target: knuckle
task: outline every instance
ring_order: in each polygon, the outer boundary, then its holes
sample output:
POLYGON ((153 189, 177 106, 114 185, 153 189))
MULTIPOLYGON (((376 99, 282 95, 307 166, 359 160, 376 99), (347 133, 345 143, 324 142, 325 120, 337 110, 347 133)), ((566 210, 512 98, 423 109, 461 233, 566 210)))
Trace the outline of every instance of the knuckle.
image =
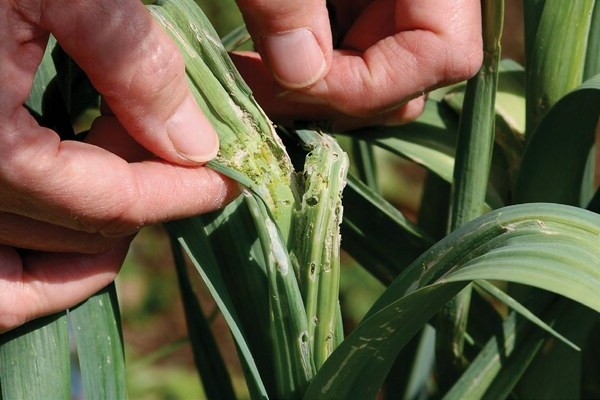
MULTIPOLYGON (((116 68, 114 74, 99 88, 109 105, 118 104, 129 110, 141 110, 149 107, 164 111, 165 116, 179 105, 187 93, 182 89, 186 87, 185 80, 185 64, 183 58, 176 45, 165 32, 160 32, 161 37, 157 39, 156 35, 148 35, 137 44, 137 48, 130 55, 136 61, 122 63, 121 68, 116 68), (151 107, 158 103, 161 107, 151 107)), ((123 115, 119 117, 128 117, 123 115)))
POLYGON ((141 62, 137 65, 130 82, 130 90, 135 91, 135 94, 146 96, 154 94, 158 95, 165 90, 172 89, 174 85, 179 85, 183 80, 185 73, 185 66, 182 55, 170 38, 165 37, 165 40, 152 40, 146 39, 141 46, 141 51, 144 55, 141 62))
MULTIPOLYGON (((128 185, 124 185, 125 188, 120 197, 118 206, 112 208, 106 212, 101 223, 95 226, 100 226, 94 231, 101 235, 104 239, 112 239, 130 235, 136 232, 143 227, 146 223, 144 216, 139 207, 140 193, 138 185, 133 179, 128 185)), ((99 247, 106 246, 110 247, 111 242, 105 243, 100 238, 97 244, 99 247)))
POLYGON ((17 293, 22 294, 24 293, 24 288, 15 283, 16 287, 11 285, 8 287, 4 287, 0 296, 0 333, 16 328, 26 323, 31 318, 19 304, 31 304, 27 302, 23 302, 22 296, 17 296, 17 293))
POLYGON ((480 35, 475 35, 474 32, 463 32, 462 34, 458 34, 450 40, 447 49, 446 75, 453 81, 458 81, 468 79, 475 75, 479 70, 483 61, 483 47, 482 40, 480 35))
POLYGON ((8 331, 18 327, 26 323, 28 319, 25 314, 19 313, 15 313, 15 312, 3 307, 0 311, 0 334, 8 331))

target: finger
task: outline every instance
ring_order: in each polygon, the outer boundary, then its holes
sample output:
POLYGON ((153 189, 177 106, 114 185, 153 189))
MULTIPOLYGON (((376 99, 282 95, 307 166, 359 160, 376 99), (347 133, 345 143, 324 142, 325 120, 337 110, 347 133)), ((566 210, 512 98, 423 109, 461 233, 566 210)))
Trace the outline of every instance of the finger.
POLYGON ((102 115, 94 120, 90 129, 85 138, 85 142, 102 148, 112 153, 129 162, 138 162, 154 158, 153 154, 143 147, 130 136, 126 130, 114 115, 102 115))
POLYGON ((289 88, 301 88, 308 87, 326 74, 331 60, 332 52, 332 41, 328 15, 324 0, 293 1, 285 0, 266 1, 262 0, 237 0, 247 26, 256 47, 263 57, 277 81, 283 86, 289 88))
POLYGON ((414 2, 409 0, 379 0, 371 4, 361 15, 347 34, 344 44, 355 51, 337 51, 332 60, 332 65, 328 73, 323 79, 301 93, 292 92, 287 95, 290 100, 306 101, 306 95, 318 99, 347 114, 357 116, 368 116, 394 108, 412 98, 444 85, 465 79, 477 72, 482 59, 480 3, 476 0, 414 2), (394 15, 395 35, 379 37, 390 31, 389 15, 394 15))
POLYGON ((0 245, 6 245, 23 249, 27 249, 48 252, 73 252, 85 254, 97 254, 108 250, 114 245, 115 239, 105 237, 101 235, 72 230, 60 226, 38 221, 25 217, 8 213, 0 212, 0 245))
POLYGON ((425 96, 422 96, 409 101, 403 105, 393 110, 367 117, 356 117, 346 116, 333 119, 333 129, 337 131, 345 131, 368 126, 394 126, 406 124, 418 118, 424 110, 425 104, 425 96))
MULTIPOLYGON (((346 22, 348 26, 342 39, 341 48, 354 50, 363 51, 374 45, 379 41, 392 36, 399 32, 397 28, 395 12, 396 6, 396 0, 375 0, 363 5, 359 12, 353 11, 353 18, 350 23, 346 22), (372 21, 377 21, 377 24, 373 24, 372 21)), ((336 9, 342 11, 350 8, 354 8, 347 2, 338 2, 336 9)), ((346 14, 342 12, 339 14, 343 15, 346 14)))
POLYGON ((110 283, 116 275, 127 253, 130 239, 123 239, 109 251, 95 255, 89 255, 58 253, 37 253, 25 254, 22 259, 15 249, 7 246, 0 246, 0 309, 0 333, 19 326, 32 319, 57 312, 73 306, 92 295, 110 283))
POLYGON ((188 167, 171 164, 158 159, 129 164, 119 157, 100 148, 86 143, 68 141, 60 142, 56 136, 39 134, 36 146, 25 147, 19 152, 8 151, 4 156, 0 147, 0 156, 4 161, 0 166, 0 173, 10 191, 4 196, 0 196, 0 209, 75 230, 119 236, 137 231, 141 226, 173 219, 182 218, 214 210, 223 206, 240 192, 236 183, 205 167, 188 167))
POLYGON ((345 130, 374 125, 397 125, 407 123, 417 118, 423 110, 425 97, 421 96, 395 108, 378 113, 374 113, 364 116, 351 116, 326 103, 318 97, 296 92, 290 97, 291 92, 283 90, 272 78, 258 54, 250 52, 236 52, 231 54, 232 59, 245 80, 251 87, 255 98, 273 121, 289 126, 294 120, 329 121, 334 123, 334 130, 345 130))
MULTIPOLYGON (((129 134, 152 152, 169 161, 187 164, 208 161, 214 157, 218 149, 218 139, 213 129, 196 104, 186 84, 184 64, 176 46, 150 15, 139 0, 98 0, 83 2, 74 2, 66 0, 45 1, 37 0, 23 0, 15 3, 18 13, 29 23, 29 27, 40 27, 53 34, 61 45, 85 71, 129 134)), ((26 49, 25 45, 35 37, 33 31, 30 35, 20 34, 19 43, 10 51, 6 51, 2 58, 16 65, 26 49)))

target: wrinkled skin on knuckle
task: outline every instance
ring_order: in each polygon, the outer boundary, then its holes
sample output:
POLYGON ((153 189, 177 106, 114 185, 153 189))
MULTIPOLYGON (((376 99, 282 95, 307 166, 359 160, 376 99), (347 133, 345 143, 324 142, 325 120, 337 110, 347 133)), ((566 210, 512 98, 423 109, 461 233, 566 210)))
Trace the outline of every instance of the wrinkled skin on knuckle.
POLYGON ((483 61, 483 47, 481 31, 468 26, 462 26, 459 21, 453 25, 453 28, 445 36, 447 60, 445 73, 452 82, 462 81, 473 77, 479 70, 483 61))
POLYGON ((8 246, 0 245, 0 333, 12 329, 25 323, 29 319, 28 315, 24 312, 24 305, 29 307, 31 299, 27 295, 26 289, 23 284, 24 273, 22 260, 16 251, 8 246))
POLYGON ((14 311, 7 309, 7 307, 2 306, 0 309, 0 334, 4 333, 8 331, 16 328, 24 324, 28 321, 27 317, 21 313, 15 313, 14 311))
POLYGON ((117 206, 107 211, 100 222, 97 224, 96 232, 106 238, 117 238, 127 236, 137 232, 146 224, 143 214, 139 209, 138 203, 140 196, 136 186, 130 185, 126 193, 122 193, 117 206))
MULTIPOLYGON (((124 97, 135 99, 140 99, 145 97, 152 98, 160 98, 163 102, 165 99, 161 94, 165 92, 169 93, 173 93, 172 87, 177 87, 184 78, 185 74, 185 65, 182 57, 174 43, 170 40, 159 43, 146 38, 140 46, 140 51, 145 56, 139 58, 140 61, 136 63, 136 67, 129 80, 129 91, 124 97)), ((118 95, 123 96, 122 91, 118 95)))

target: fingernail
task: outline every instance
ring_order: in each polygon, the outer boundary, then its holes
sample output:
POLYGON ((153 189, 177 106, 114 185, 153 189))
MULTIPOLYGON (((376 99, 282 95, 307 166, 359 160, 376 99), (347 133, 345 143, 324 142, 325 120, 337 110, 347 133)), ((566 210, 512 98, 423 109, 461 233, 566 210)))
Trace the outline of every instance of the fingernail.
POLYGON ((298 30, 265 37, 263 43, 266 54, 276 79, 283 85, 290 88, 300 88, 308 86, 320 79, 326 67, 325 58, 316 38, 312 32, 307 29, 298 30))
POLYGON ((219 144, 217 135, 210 123, 203 114, 195 102, 191 95, 188 95, 167 123, 167 134, 177 153, 182 157, 188 160, 200 163, 208 162, 215 157, 218 151, 219 144))

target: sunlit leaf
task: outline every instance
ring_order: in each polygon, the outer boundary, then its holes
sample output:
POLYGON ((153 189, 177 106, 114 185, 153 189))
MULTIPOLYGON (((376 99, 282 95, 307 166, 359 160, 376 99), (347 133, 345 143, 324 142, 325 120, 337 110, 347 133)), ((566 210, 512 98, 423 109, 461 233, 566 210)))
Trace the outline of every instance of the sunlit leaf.
POLYGON ((64 313, 36 320, 16 329, 0 335, 0 378, 1 398, 5 400, 14 399, 66 399, 70 397, 70 366, 69 343, 66 317, 64 313))
POLYGON ((600 312, 600 250, 597 245, 600 232, 600 216, 578 208, 549 204, 528 204, 508 207, 492 212, 465 225, 439 242, 416 261, 384 292, 363 321, 333 354, 317 375, 305 398, 331 398, 353 396, 360 398, 372 398, 380 387, 397 353, 406 343, 442 305, 472 280, 481 279, 505 280, 539 287, 571 298, 600 312))
POLYGON ((125 364, 123 342, 120 323, 120 315, 114 285, 110 286, 69 311, 69 319, 72 328, 80 366, 84 394, 86 399, 94 399, 123 398, 127 397, 125 377, 125 364))

